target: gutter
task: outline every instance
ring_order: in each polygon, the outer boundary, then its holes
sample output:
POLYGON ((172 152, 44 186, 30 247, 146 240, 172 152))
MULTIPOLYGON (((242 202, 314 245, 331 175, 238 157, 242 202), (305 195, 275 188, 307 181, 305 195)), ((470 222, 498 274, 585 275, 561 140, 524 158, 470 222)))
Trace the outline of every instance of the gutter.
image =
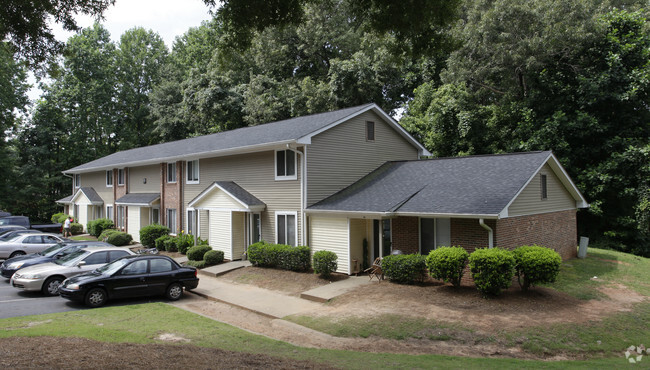
POLYGON ((494 247, 493 242, 493 229, 488 226, 488 225, 484 223, 484 219, 480 217, 479 222, 480 226, 484 228, 484 229, 488 231, 488 243, 489 249, 492 249, 494 247))

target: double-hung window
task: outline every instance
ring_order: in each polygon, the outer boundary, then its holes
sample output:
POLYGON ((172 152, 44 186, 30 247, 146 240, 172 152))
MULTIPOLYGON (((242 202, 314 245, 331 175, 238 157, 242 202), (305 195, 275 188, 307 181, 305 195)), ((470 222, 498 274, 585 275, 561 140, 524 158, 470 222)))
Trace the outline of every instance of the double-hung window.
POLYGON ((371 121, 367 121, 366 124, 366 141, 375 141, 375 123, 371 121))
POLYGON ((113 187, 113 171, 111 170, 107 170, 106 173, 106 187, 113 187))
POLYGON ((194 160, 192 161, 187 161, 186 172, 186 183, 189 184, 199 184, 199 160, 194 160))
POLYGON ((79 174, 75 174, 74 177, 74 182, 75 188, 80 188, 81 184, 81 175, 79 174))
POLYGON ((276 165, 276 173, 275 180, 293 180, 297 179, 296 170, 296 153, 292 150, 277 150, 275 159, 276 165))
POLYGON ((170 229, 170 233, 172 234, 176 234, 177 233, 176 222, 176 209, 167 209, 166 212, 166 226, 170 229))
POLYGON ((187 210, 187 233, 193 235, 198 235, 198 231, 197 227, 198 221, 198 211, 194 210, 187 210))
POLYGON ((122 231, 125 227, 125 207, 123 206, 118 206, 117 209, 117 225, 118 229, 122 229, 122 231))
POLYGON ((118 169, 118 186, 120 185, 124 185, 125 183, 125 176, 124 169, 118 169))
POLYGON ((277 212, 276 215, 276 234, 277 244, 284 244, 294 246, 296 246, 297 236, 297 216, 295 212, 277 212))
POLYGON ((167 183, 176 183, 176 164, 175 162, 173 163, 167 163, 167 183))
POLYGON ((541 195, 541 199, 544 200, 548 199, 547 179, 547 175, 543 174, 541 174, 540 179, 541 195))
POLYGON ((113 221, 114 217, 113 216, 113 206, 111 205, 107 205, 106 208, 106 218, 110 219, 109 220, 113 221))

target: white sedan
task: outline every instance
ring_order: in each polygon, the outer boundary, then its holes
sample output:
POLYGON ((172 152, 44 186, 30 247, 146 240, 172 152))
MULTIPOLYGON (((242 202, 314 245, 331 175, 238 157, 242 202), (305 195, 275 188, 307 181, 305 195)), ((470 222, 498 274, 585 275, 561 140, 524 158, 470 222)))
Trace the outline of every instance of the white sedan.
POLYGON ((0 242, 0 259, 5 259, 27 254, 36 253, 40 252, 51 246, 65 241, 66 240, 54 234, 40 233, 35 234, 31 233, 32 234, 25 234, 19 235, 7 241, 0 242))

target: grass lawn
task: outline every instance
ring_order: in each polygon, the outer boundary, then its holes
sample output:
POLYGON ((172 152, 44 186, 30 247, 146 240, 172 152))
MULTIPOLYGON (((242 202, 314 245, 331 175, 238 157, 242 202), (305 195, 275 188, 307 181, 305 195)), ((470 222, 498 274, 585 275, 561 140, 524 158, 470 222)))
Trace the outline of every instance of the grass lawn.
POLYGON ((97 237, 92 236, 88 235, 76 235, 78 236, 73 236, 68 239, 82 241, 96 241, 98 240, 97 237))
POLYGON ((163 333, 171 333, 190 340, 191 345, 216 348, 253 354, 265 354, 287 359, 309 360, 331 366, 343 368, 530 368, 564 369, 568 367, 589 369, 612 368, 624 365, 626 361, 623 357, 585 361, 566 361, 552 362, 506 359, 471 358, 434 355, 406 355, 358 352, 302 348, 254 334, 235 328, 163 303, 152 303, 130 306, 121 306, 62 313, 6 319, 0 320, 0 338, 19 336, 81 337, 100 341, 113 342, 146 343, 165 343, 154 338, 163 333))

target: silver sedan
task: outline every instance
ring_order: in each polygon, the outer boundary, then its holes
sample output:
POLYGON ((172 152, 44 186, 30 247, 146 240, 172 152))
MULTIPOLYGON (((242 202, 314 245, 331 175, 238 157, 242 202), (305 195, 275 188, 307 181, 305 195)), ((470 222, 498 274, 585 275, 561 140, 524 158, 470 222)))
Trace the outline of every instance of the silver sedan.
POLYGON ((27 254, 36 253, 40 252, 51 246, 64 241, 64 239, 54 234, 40 233, 35 234, 25 234, 19 235, 7 241, 0 242, 0 259, 5 259, 27 254))

